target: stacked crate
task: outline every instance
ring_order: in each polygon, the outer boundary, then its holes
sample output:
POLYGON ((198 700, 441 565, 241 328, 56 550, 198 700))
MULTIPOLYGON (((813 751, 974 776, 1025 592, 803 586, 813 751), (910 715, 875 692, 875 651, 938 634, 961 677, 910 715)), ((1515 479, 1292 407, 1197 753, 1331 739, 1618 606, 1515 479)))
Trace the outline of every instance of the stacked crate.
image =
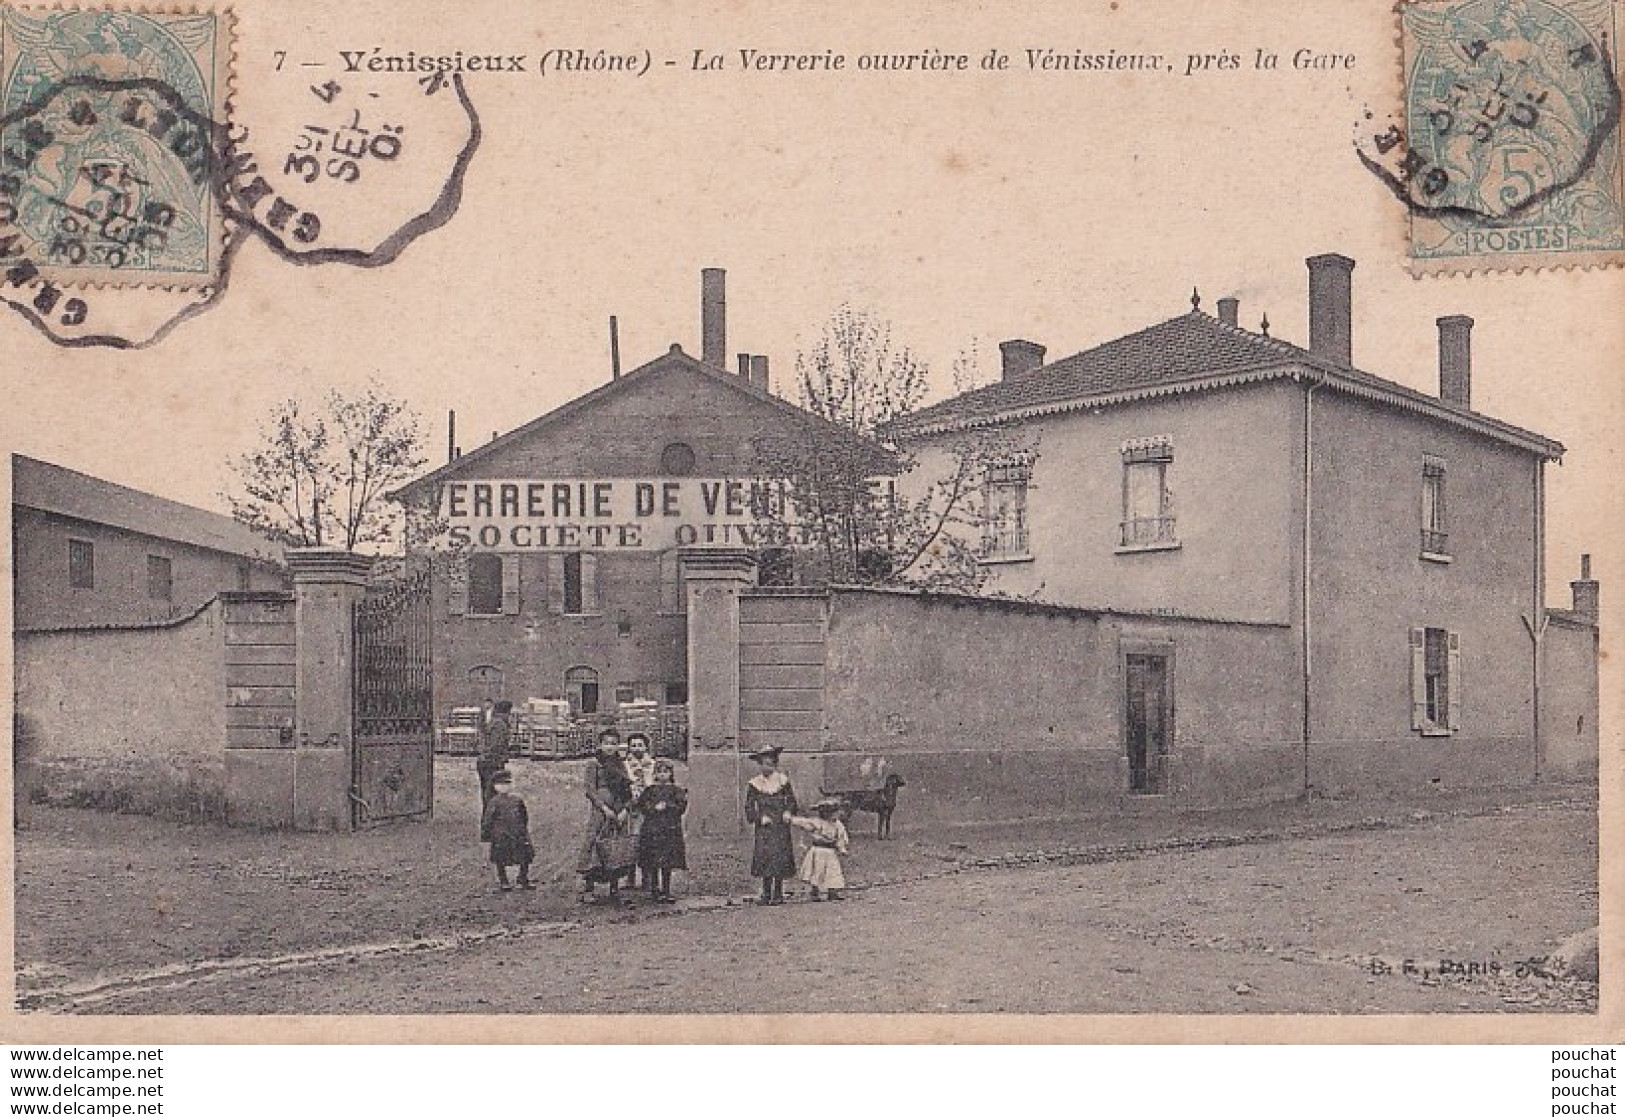
POLYGON ((522 754, 537 759, 557 759, 570 755, 567 734, 569 722, 568 704, 565 700, 529 698, 520 710, 520 723, 524 726, 522 754))

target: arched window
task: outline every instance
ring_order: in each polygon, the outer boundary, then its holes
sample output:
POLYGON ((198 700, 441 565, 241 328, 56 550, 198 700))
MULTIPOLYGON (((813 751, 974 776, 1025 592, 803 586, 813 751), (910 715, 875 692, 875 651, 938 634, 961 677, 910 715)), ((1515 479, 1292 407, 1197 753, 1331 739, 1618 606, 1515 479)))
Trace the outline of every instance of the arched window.
POLYGON ((467 675, 471 688, 480 699, 494 701, 502 697, 504 676, 502 669, 493 665, 477 665, 469 668, 467 675))
POLYGON ((680 442, 675 442, 664 447, 661 457, 661 473, 666 476, 685 476, 692 473, 696 465, 696 454, 690 445, 680 442))
POLYGON ((565 674, 566 696, 572 715, 593 714, 598 713, 599 703, 599 674, 595 669, 583 666, 568 668, 565 674))
POLYGON ((500 615, 503 611, 503 569, 501 555, 489 553, 479 553, 469 556, 468 577, 468 601, 467 612, 472 615, 500 615))

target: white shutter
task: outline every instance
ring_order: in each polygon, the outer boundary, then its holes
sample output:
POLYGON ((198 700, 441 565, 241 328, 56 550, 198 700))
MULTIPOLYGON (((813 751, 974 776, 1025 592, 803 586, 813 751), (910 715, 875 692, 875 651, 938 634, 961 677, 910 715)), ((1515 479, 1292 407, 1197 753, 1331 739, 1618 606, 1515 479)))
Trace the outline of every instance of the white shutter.
POLYGON ((600 600, 598 580, 598 554, 583 552, 581 556, 581 612, 587 615, 595 615, 600 613, 600 600))
POLYGON ((550 553, 546 556, 547 566, 547 608, 550 613, 560 614, 564 613, 564 555, 559 553, 550 553))
POLYGON ((465 616, 468 610, 469 582, 469 565, 467 557, 456 557, 450 562, 447 575, 447 605, 449 614, 455 616, 465 616))
POLYGON ((520 610, 520 555, 503 555, 501 559, 502 593, 502 614, 507 615, 517 615, 520 610))
POLYGON ((1463 683, 1461 669, 1460 640, 1458 632, 1450 631, 1448 635, 1447 679, 1448 727, 1452 732, 1459 731, 1461 727, 1461 715, 1463 683))
POLYGON ((1410 651, 1412 725, 1413 731, 1422 731, 1428 727, 1426 703, 1426 670, 1425 657, 1426 629, 1421 627, 1413 627, 1410 631, 1410 651))
POLYGON ((664 613, 677 613, 684 610, 680 595, 679 560, 677 551, 672 549, 661 553, 659 557, 659 610, 664 613))

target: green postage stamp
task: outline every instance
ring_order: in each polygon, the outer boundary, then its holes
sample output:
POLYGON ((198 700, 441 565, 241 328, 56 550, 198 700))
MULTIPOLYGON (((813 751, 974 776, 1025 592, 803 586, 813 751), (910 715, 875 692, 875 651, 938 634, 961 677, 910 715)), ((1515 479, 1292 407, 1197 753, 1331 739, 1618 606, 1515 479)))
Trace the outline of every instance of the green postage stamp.
POLYGON ((178 13, 116 9, 34 9, 0 7, 0 271, 27 268, 57 283, 194 288, 209 286, 219 276, 224 226, 216 189, 217 122, 225 120, 230 76, 229 15, 210 11, 178 13))
POLYGON ((1403 58, 1402 117, 1362 155, 1407 205, 1409 263, 1417 274, 1625 263, 1625 172, 1620 143, 1619 3, 1615 0, 1422 0, 1400 8, 1403 58))

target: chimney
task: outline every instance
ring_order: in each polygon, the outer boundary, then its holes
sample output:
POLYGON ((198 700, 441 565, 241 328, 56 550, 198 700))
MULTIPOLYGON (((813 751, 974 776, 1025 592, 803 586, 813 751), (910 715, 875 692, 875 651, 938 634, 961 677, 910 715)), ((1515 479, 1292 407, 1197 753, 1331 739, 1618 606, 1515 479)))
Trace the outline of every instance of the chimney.
POLYGON ((448 434, 447 449, 448 455, 447 459, 448 463, 456 460, 458 454, 456 444, 456 419, 455 410, 448 410, 448 434))
POLYGON ((1599 583, 1592 579, 1590 555, 1582 553, 1580 579, 1570 583, 1573 599, 1573 612, 1580 615, 1593 623, 1598 622, 1600 605, 1599 583))
POLYGON ((611 355, 611 363, 612 379, 618 379, 621 374, 621 368, 618 327, 618 321, 616 315, 610 315, 609 320, 609 331, 611 355))
POLYGON ((1352 273, 1356 261, 1337 254, 1326 254, 1309 258, 1306 262, 1309 269, 1310 352, 1344 366, 1352 365, 1352 273))
POLYGON ((726 327, 725 270, 720 268, 704 268, 702 272, 702 338, 701 361, 715 368, 726 372, 726 327))
POLYGON ((1002 378, 1008 380, 1034 371, 1042 367, 1046 350, 1044 346, 1031 341, 1020 339, 1013 339, 1002 342, 999 346, 1002 358, 1002 378))
POLYGON ((1474 320, 1461 314, 1437 319, 1439 350, 1440 399, 1446 404, 1470 411, 1471 365, 1471 352, 1470 335, 1474 320))
POLYGON ((750 354, 743 352, 737 353, 737 370, 740 377, 748 380, 750 375, 750 366, 751 358, 750 354))
POLYGON ((1232 297, 1218 299, 1218 318, 1223 324, 1234 328, 1238 327, 1239 311, 1239 299, 1232 297))
POLYGON ((768 357, 764 355, 751 355, 749 365, 749 379, 751 384, 766 394, 769 390, 769 374, 768 357))

